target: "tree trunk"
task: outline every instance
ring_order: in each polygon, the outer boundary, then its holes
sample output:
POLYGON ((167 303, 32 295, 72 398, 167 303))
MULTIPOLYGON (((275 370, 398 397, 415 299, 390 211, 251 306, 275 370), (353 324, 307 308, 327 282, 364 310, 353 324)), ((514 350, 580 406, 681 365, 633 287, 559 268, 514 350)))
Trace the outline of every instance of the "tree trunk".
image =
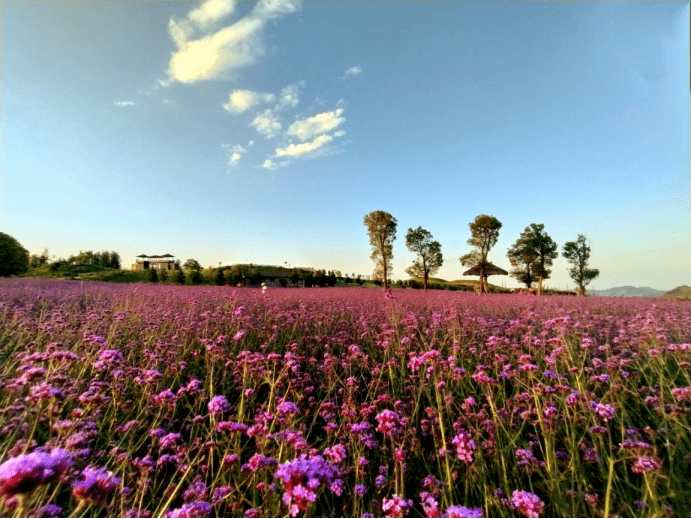
POLYGON ((579 296, 585 296, 585 287, 584 285, 580 285, 579 288, 579 296))
POLYGON ((543 282, 543 278, 541 275, 538 279, 538 295, 541 296, 543 295, 543 290, 542 286, 543 282))
POLYGON ((427 291, 428 277, 427 273, 425 273, 424 278, 424 289, 426 293, 427 291))
POLYGON ((485 293, 489 293, 488 278, 487 276, 484 276, 483 280, 484 288, 485 293))

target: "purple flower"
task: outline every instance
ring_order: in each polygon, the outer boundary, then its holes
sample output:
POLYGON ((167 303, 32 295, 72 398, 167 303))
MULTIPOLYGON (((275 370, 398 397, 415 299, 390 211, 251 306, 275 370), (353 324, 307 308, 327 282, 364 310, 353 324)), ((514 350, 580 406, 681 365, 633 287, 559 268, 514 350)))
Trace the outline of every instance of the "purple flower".
POLYGON ((361 484, 356 484, 354 488, 354 493, 359 496, 363 496, 368 493, 367 492, 367 488, 365 485, 361 484))
POLYGON ((510 501, 511 505, 526 517, 535 518, 539 517, 544 510, 544 504, 537 495, 523 490, 514 490, 510 501))
POLYGON ((63 507, 53 504, 46 504, 37 511, 37 517, 48 518, 53 518, 58 517, 61 512, 63 511, 63 507))
POLYGON ((318 490, 322 487, 328 487, 332 492, 337 493, 343 490, 343 482, 337 478, 338 472, 336 468, 319 455, 307 460, 304 455, 299 458, 280 465, 275 476, 283 482, 285 491, 282 500, 289 508, 291 516, 295 517, 300 511, 306 511, 311 503, 316 501, 318 490))
POLYGON ((382 511, 386 514, 385 517, 394 518, 398 518, 403 517, 412 506, 414 501, 408 500, 394 494, 391 498, 383 498, 382 511))
POLYGON ((166 513, 164 517, 171 518, 196 518, 209 517, 212 513, 212 507, 207 501, 195 501, 194 502, 185 504, 180 508, 172 510, 166 513))
POLYGON ((277 411, 281 414, 299 414, 299 410, 296 405, 291 402, 285 401, 280 403, 277 407, 277 411))
POLYGON ((83 470, 81 475, 83 479, 73 484, 72 491, 74 497, 79 501, 83 500, 102 504, 110 497, 120 483, 120 479, 103 467, 98 468, 88 467, 83 470))
POLYGON ((227 400, 225 396, 221 395, 213 397, 209 403, 208 408, 209 412, 213 415, 217 414, 221 414, 229 411, 231 407, 227 400))
POLYGON ((473 451, 477 446, 469 434, 465 432, 461 432, 460 434, 453 438, 452 443, 455 446, 458 459, 467 463, 473 463, 473 451))
POLYGON ((40 485, 54 480, 73 465, 72 454, 61 449, 54 449, 49 453, 41 451, 36 451, 9 459, 0 465, 0 495, 11 496, 18 494, 30 492, 40 485))
POLYGON ((594 411, 605 420, 609 420, 613 419, 616 413, 615 409, 611 405, 605 404, 601 404, 593 401, 590 405, 592 410, 594 411))
POLYGON ((482 518, 484 514, 482 508, 472 507, 468 507, 457 505, 452 505, 447 508, 442 517, 449 518, 482 518))
POLYGON ((387 409, 376 415, 376 420, 378 421, 378 425, 375 430, 385 435, 394 435, 402 430, 399 416, 393 411, 387 409))
POLYGON ((636 460, 632 468, 632 472, 640 474, 645 473, 656 472, 661 471, 663 464, 661 459, 657 457, 640 456, 636 460))

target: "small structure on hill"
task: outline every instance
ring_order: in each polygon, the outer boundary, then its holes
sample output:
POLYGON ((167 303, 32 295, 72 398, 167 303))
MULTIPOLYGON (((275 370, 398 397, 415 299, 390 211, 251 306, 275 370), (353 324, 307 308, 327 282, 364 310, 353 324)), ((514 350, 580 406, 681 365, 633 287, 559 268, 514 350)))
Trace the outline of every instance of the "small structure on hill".
POLYGON ((463 273, 463 275, 474 276, 479 276, 479 294, 488 293, 489 290, 487 278, 491 275, 508 275, 507 271, 489 262, 479 263, 463 273))
POLYGON ((137 256, 136 263, 132 265, 132 270, 145 270, 149 269, 166 270, 180 270, 180 265, 173 255, 167 253, 163 255, 150 255, 142 254, 137 256))

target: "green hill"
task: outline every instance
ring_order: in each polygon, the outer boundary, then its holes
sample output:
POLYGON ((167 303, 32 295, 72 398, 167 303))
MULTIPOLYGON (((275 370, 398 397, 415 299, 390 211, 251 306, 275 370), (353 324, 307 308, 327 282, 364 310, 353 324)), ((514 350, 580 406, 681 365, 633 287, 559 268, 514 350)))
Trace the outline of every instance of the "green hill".
POLYGON ((672 290, 667 292, 661 296, 665 298, 680 299, 684 299, 691 300, 691 286, 683 285, 672 290))

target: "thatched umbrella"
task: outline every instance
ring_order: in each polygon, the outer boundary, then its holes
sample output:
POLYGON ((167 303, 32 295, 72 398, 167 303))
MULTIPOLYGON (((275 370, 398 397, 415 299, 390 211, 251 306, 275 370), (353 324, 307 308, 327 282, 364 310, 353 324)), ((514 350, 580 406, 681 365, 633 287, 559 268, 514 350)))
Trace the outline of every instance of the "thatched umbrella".
POLYGON ((463 273, 464 277, 468 275, 472 276, 476 275, 480 277, 479 281, 480 293, 488 292, 487 277, 491 275, 508 275, 507 271, 489 262, 484 263, 479 263, 463 273))

